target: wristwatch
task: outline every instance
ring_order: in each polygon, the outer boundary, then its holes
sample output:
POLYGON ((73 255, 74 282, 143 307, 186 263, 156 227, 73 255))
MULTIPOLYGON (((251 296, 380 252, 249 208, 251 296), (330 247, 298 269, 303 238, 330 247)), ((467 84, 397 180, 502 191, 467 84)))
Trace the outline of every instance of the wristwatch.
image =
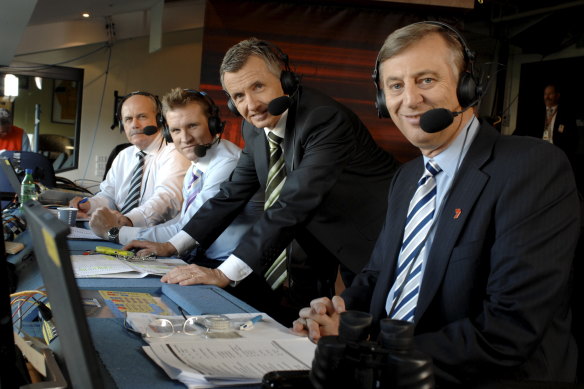
POLYGON ((117 227, 112 227, 112 228, 108 230, 107 234, 108 240, 115 243, 119 243, 119 228, 117 227))

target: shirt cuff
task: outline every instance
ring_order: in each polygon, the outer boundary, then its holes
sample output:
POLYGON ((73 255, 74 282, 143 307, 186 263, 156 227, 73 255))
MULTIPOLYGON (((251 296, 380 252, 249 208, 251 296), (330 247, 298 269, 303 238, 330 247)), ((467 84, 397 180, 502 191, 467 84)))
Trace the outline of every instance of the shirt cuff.
POLYGON ((123 215, 124 216, 131 220, 133 227, 147 227, 147 222, 145 218, 142 213, 138 210, 134 209, 123 215))
POLYGON ((178 255, 182 255, 196 247, 197 241, 194 239, 187 233, 181 230, 168 241, 176 248, 178 255))
POLYGON ((233 281, 230 286, 235 286, 239 282, 252 273, 252 269, 244 262, 240 259, 232 254, 217 268, 224 273, 226 277, 233 281))
POLYGON ((136 240, 139 232, 142 228, 136 227, 132 227, 124 226, 120 228, 119 235, 119 243, 124 245, 128 243, 133 240, 136 240))

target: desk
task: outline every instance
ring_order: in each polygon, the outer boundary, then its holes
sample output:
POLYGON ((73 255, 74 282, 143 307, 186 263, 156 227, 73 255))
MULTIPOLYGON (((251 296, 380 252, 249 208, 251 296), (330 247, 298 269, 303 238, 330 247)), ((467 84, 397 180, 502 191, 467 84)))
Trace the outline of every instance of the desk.
MULTIPOLYGON (((170 379, 141 349, 145 344, 142 339, 124 328, 123 318, 87 318, 95 348, 106 369, 119 389, 149 388, 160 389, 186 387, 181 383, 170 379)), ((221 288, 206 285, 188 286, 160 283, 160 277, 147 277, 140 279, 115 279, 99 278, 77 279, 77 283, 80 289, 101 289, 146 292, 163 297, 170 308, 176 311, 178 305, 191 315, 228 313, 247 313, 258 312, 254 308, 232 296, 221 288)), ((11 258, 11 262, 15 263, 20 280, 18 290, 35 289, 43 285, 36 260, 23 256, 11 258)), ((106 245, 117 248, 121 246, 108 242, 70 240, 68 243, 71 254, 79 254, 84 251, 94 249, 96 245, 106 245)), ((30 239, 26 232, 19 237, 30 251, 30 239)), ((58 343, 54 352, 59 356, 58 343)))

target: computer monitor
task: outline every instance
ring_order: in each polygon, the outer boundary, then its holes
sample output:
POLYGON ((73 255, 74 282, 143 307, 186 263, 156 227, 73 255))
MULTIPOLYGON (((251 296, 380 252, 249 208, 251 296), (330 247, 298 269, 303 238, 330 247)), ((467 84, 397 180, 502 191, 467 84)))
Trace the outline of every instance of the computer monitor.
POLYGON ((104 373, 104 368, 98 357, 92 341, 81 298, 80 292, 76 283, 67 244, 67 236, 69 232, 69 227, 58 219, 37 201, 28 201, 24 206, 24 212, 31 235, 35 255, 47 292, 64 359, 70 382, 73 388, 89 388, 93 389, 109 387, 113 385, 110 377, 104 373))
POLYGON ((21 184, 19 179, 15 172, 11 162, 8 158, 4 157, 0 157, 0 200, 2 200, 1 209, 3 209, 13 200, 15 195, 20 194, 20 190, 21 184))

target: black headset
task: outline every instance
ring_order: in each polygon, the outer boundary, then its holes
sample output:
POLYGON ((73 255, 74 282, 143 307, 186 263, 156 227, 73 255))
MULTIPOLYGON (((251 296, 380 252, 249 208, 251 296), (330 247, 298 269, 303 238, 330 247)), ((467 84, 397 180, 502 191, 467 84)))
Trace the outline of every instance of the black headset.
POLYGON ((119 101, 116 112, 116 116, 119 123, 120 130, 124 132, 123 120, 121 111, 124 103, 131 97, 136 95, 140 95, 149 97, 153 99, 156 105, 156 124, 157 128, 165 128, 165 120, 162 114, 162 105, 158 97, 148 92, 140 91, 135 91, 126 95, 119 101))
MULTIPOLYGON (((264 48, 263 50, 271 51, 276 56, 283 66, 280 76, 281 85, 284 92, 284 94, 291 96, 297 91, 300 81, 300 77, 290 69, 289 57, 278 47, 267 41, 258 41, 257 46, 264 48)), ((228 99, 227 104, 229 110, 237 116, 241 116, 229 94, 225 91, 228 99)))
MULTIPOLYGON (((471 51, 463 37, 457 30, 448 24, 437 21, 422 21, 413 24, 427 24, 436 25, 454 33, 461 44, 463 49, 466 68, 459 77, 459 81, 457 87, 457 96, 459 103, 463 109, 476 104, 480 99, 483 93, 483 87, 480 82, 480 76, 477 75, 474 64, 475 58, 475 53, 471 51)), ((380 52, 377 57, 373 74, 372 75, 376 90, 376 101, 375 103, 379 118, 389 118, 390 116, 386 103, 384 92, 380 87, 380 73, 379 69, 380 63, 380 52)))
MULTIPOLYGON (((219 109, 217 106, 208 94, 204 92, 191 89, 183 89, 183 91, 187 93, 187 96, 193 97, 197 97, 203 100, 207 103, 208 107, 208 127, 211 134, 214 139, 217 135, 220 137, 224 130, 225 122, 220 119, 219 113, 219 109)), ((173 142, 170 130, 166 121, 163 128, 163 135, 165 140, 169 143, 173 142)))

